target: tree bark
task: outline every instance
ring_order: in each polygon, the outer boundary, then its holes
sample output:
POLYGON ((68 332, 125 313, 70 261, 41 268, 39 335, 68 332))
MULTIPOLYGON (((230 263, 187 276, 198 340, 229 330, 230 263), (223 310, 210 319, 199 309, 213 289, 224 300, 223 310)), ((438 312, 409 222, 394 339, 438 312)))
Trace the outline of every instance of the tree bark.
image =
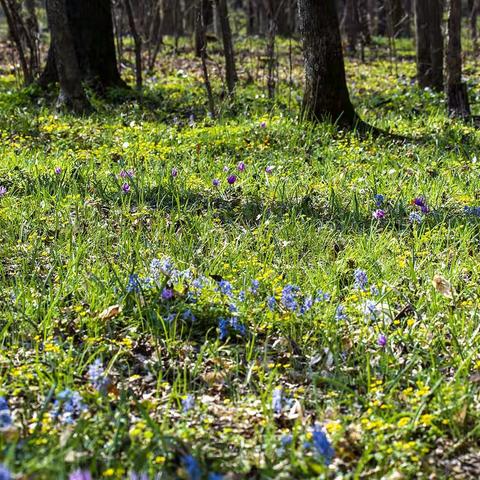
POLYGON ((235 58, 230 25, 226 0, 215 0, 215 3, 218 14, 221 27, 224 52, 226 69, 226 80, 228 91, 231 96, 234 92, 236 83, 238 78, 235 63, 235 58))
POLYGON ((325 120, 338 123, 342 126, 349 127, 355 126, 359 120, 351 103, 346 83, 345 71, 337 13, 335 7, 335 0, 298 0, 300 30, 302 34, 303 40, 305 67, 305 87, 302 112, 303 118, 319 121, 325 120))
POLYGON ((448 35, 446 57, 446 69, 447 83, 446 87, 448 110, 449 115, 453 117, 466 118, 470 117, 470 109, 466 84, 462 82, 461 33, 461 0, 449 0, 448 17, 448 35))
POLYGON ((125 6, 129 23, 130 29, 134 40, 135 56, 136 86, 138 90, 142 89, 143 80, 142 75, 142 39, 137 30, 130 0, 125 0, 125 6))
POLYGON ((443 0, 429 0, 430 32, 431 58, 431 87, 435 90, 442 91, 443 87, 443 63, 444 59, 443 38, 441 24, 442 26, 443 8, 443 0))
POLYGON ((83 88, 79 65, 77 59, 73 38, 69 26, 65 0, 48 0, 47 9, 48 19, 51 31, 52 43, 54 47, 56 64, 60 85, 60 94, 58 100, 58 106, 63 107, 80 114, 88 112, 91 108, 83 88))

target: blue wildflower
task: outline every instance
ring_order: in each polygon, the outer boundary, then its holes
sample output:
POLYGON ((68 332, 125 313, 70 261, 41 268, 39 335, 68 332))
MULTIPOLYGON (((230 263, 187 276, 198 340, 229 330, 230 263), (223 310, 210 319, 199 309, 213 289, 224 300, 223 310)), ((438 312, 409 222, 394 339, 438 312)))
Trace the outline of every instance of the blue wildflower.
POLYGON ((172 288, 164 287, 161 293, 161 296, 163 300, 170 300, 174 297, 174 293, 172 288))
POLYGON ((129 475, 129 480, 148 480, 149 478, 147 473, 141 473, 131 472, 129 475))
POLYGON ((280 388, 275 388, 272 395, 272 407, 273 411, 277 414, 280 414, 282 411, 283 392, 282 388, 278 387, 280 388))
POLYGON ((300 314, 304 314, 306 313, 312 308, 313 304, 313 300, 311 296, 309 296, 304 299, 304 302, 300 309, 300 314))
POLYGON ((232 286, 229 281, 224 280, 220 280, 218 283, 218 287, 220 292, 225 295, 230 296, 232 296, 232 286))
POLYGON ((296 294, 299 290, 297 286, 292 285, 288 285, 283 288, 281 297, 281 301, 284 307, 288 310, 294 312, 297 308, 298 304, 296 298, 296 294))
POLYGON ((370 319, 375 320, 377 317, 378 311, 376 302, 371 300, 367 300, 364 304, 363 309, 365 315, 370 317, 370 319))
POLYGON ((365 291, 366 287, 368 283, 368 278, 367 274, 364 270, 360 269, 356 269, 354 273, 355 282, 354 283, 355 288, 360 290, 365 291))
POLYGON ((241 290, 238 295, 238 299, 240 302, 244 302, 246 298, 246 294, 245 290, 241 290))
POLYGON ((5 429, 11 426, 12 424, 12 419, 10 409, 7 401, 4 397, 0 397, 0 429, 5 429))
POLYGON ((237 313, 238 311, 238 309, 236 305, 232 303, 228 305, 229 311, 232 313, 237 313))
POLYGON ((228 335, 228 331, 229 323, 225 318, 220 318, 219 321, 219 327, 220 333, 219 337, 222 341, 226 339, 228 335))
POLYGON ((319 302, 328 301, 330 300, 331 296, 330 294, 321 290, 318 290, 316 294, 315 302, 319 302))
POLYGON ((188 310, 185 310, 182 316, 182 317, 184 320, 193 322, 197 319, 196 318, 191 309, 186 309, 188 310))
POLYGON ((312 435, 312 442, 313 446, 319 455, 323 457, 326 465, 330 464, 335 454, 335 452, 324 430, 320 425, 316 424, 313 430, 312 435))
POLYGON ((376 296, 380 294, 378 293, 380 293, 378 288, 374 285, 373 284, 370 288, 370 291, 371 295, 376 296))
POLYGON ((10 471, 4 464, 0 464, 0 480, 10 480, 12 479, 12 475, 10 471))
POLYGON ((189 480, 201 480, 201 469, 199 464, 197 460, 191 455, 185 455, 182 459, 182 464, 188 476, 189 480))
POLYGON ((345 307, 342 305, 338 305, 336 309, 335 315, 335 319, 338 320, 345 320, 348 318, 345 312, 345 307))
POLYGON ((186 396, 182 401, 183 412, 185 413, 192 409, 194 407, 195 403, 195 399, 193 395, 189 394, 186 395, 186 396))
POLYGON ((128 293, 139 293, 141 290, 141 282, 139 276, 136 274, 130 274, 128 282, 126 289, 128 293))
POLYGON ((375 202, 376 206, 380 208, 383 204, 385 199, 384 195, 380 194, 375 194, 374 197, 375 202))
POLYGON ((276 307, 276 300, 274 296, 269 296, 267 299, 267 307, 270 309, 268 310, 274 311, 276 307))
POLYGON ((91 474, 88 470, 84 470, 78 469, 70 473, 68 479, 71 480, 92 480, 92 478, 91 474))
POLYGON ((259 288, 260 284, 259 280, 255 279, 253 279, 251 283, 250 292, 255 295, 256 294, 258 293, 259 288))
POLYGON ((168 257, 163 259, 153 259, 150 264, 150 274, 154 280, 158 281, 161 274, 167 276, 171 276, 174 269, 173 261, 168 257))
POLYGON ((91 383, 95 389, 103 393, 108 386, 109 380, 105 373, 101 359, 97 358, 89 367, 88 370, 87 375, 91 383))
POLYGON ((409 215, 409 222, 413 224, 420 224, 423 220, 423 218, 421 214, 417 212, 411 212, 409 215))
POLYGON ((244 336, 246 333, 246 328, 236 317, 232 317, 231 319, 230 317, 230 324, 233 329, 241 335, 244 336))
POLYGON ((286 434, 281 437, 281 444, 284 448, 292 443, 293 439, 293 436, 290 434, 286 434))
POLYGON ((53 410, 52 413, 54 417, 58 419, 63 423, 70 424, 74 422, 86 408, 79 393, 66 388, 58 394, 53 406, 53 410))
POLYGON ((223 480, 224 476, 223 475, 219 473, 212 472, 208 474, 208 480, 223 480))

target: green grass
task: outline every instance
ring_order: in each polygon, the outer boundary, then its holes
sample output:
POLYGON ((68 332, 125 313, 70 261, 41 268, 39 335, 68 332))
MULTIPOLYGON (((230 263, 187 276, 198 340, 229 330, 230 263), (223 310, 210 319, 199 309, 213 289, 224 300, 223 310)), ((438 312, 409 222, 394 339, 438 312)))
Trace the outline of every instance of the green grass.
MULTIPOLYGON (((190 454, 196 458, 206 479, 208 472, 222 472, 229 478, 389 478, 430 478, 452 478, 448 462, 478 448, 480 354, 478 325, 480 226, 477 216, 464 214, 464 206, 477 206, 480 136, 476 129, 445 117, 443 96, 409 85, 415 67, 406 59, 395 66, 382 56, 365 64, 350 60, 347 66, 351 93, 360 115, 376 126, 427 139, 424 143, 396 143, 388 139, 360 139, 353 134, 340 134, 328 125, 312 126, 298 122, 298 98, 301 93, 301 62, 295 44, 291 85, 282 60, 277 103, 267 101, 260 67, 245 40, 241 85, 235 102, 217 100, 221 115, 213 121, 206 116, 204 92, 195 61, 187 54, 191 71, 172 56, 162 58, 163 70, 150 80, 144 97, 110 103, 93 98, 97 112, 86 119, 54 113, 48 100, 39 100, 28 91, 18 89, 12 77, 0 78, 0 184, 8 190, 0 199, 0 392, 8 401, 14 423, 0 434, 1 459, 19 478, 64 479, 76 468, 90 469, 94 478, 126 478, 128 472, 163 473, 162 478, 190 478, 181 460, 190 454), (85 409, 67 425, 55 417, 54 401, 65 388, 80 393, 85 409), (316 422, 325 428, 336 452, 330 467, 314 449, 304 447, 316 422), (299 285, 295 298, 299 305, 320 290, 331 295, 304 313, 289 311, 281 290, 288 284, 299 285), (168 258, 186 275, 170 282, 164 274, 148 284, 151 260, 168 258), (108 391, 96 391, 88 377, 88 367, 99 358, 110 381, 108 391), (229 318, 231 302, 246 334, 231 327, 226 338, 220 339, 219 318, 229 318), (412 199, 424 195, 430 210, 419 224, 411 223, 412 199), (453 298, 444 297, 431 283, 437 273, 452 282, 453 298), (384 195, 385 219, 373 220, 376 193, 384 195), (353 285, 356 268, 367 272, 368 284, 364 292, 353 285), (279 414, 271 406, 276 388, 282 388, 285 402, 279 414), (218 291, 219 279, 231 281, 233 298, 218 291), (140 276, 140 292, 127 290, 130 275, 140 276), (185 413, 181 401, 192 394, 195 405, 185 413), (162 300, 164 287, 174 287, 175 299, 162 300), (116 304, 122 309, 108 319, 102 312, 116 304), (248 71, 258 73, 255 86, 244 82, 248 71), (134 178, 119 179, 120 171, 133 169, 134 178), (252 279, 259 279, 258 293, 249 292, 252 279), (270 296, 277 298, 274 312, 267 305, 270 296), (233 186, 226 182, 230 173, 239 177, 233 186), (340 304, 347 318, 335 318, 340 304), (193 280, 206 277, 201 291, 193 280), (379 335, 386 335, 386 347, 378 345, 379 335), (282 448, 282 439, 289 434, 293 440, 282 448), (120 188, 125 181, 131 186, 127 194, 120 188), (190 309, 197 320, 182 317, 190 309)), ((281 42, 280 52, 285 60, 289 42, 281 42)), ((472 79, 479 72, 468 64, 472 79)))

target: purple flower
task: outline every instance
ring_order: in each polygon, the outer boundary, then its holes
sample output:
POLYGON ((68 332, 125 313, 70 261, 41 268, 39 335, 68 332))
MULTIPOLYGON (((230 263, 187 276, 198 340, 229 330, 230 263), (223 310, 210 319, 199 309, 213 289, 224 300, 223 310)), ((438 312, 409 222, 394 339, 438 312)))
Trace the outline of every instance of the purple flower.
POLYGON ((270 311, 274 311, 276 307, 276 300, 274 296, 269 296, 267 300, 267 307, 268 307, 270 311))
POLYGON ((61 174, 62 170, 61 167, 57 167, 59 166, 55 167, 54 171, 56 175, 57 175, 61 174))
POLYGON ((237 168, 239 169, 237 170, 241 172, 245 171, 245 169, 246 167, 244 162, 239 162, 237 168))
POLYGON ((132 169, 126 170, 122 169, 119 174, 120 178, 124 179, 127 178, 132 178, 134 177, 134 173, 132 169))
POLYGON ((266 128, 266 126, 267 126, 265 121, 263 121, 260 123, 260 127, 262 128, 266 128))
POLYGON ((274 168, 274 167, 275 166, 269 165, 265 168, 265 171, 267 174, 271 174, 273 172, 274 168))
POLYGON ((6 187, 0 185, 0 197, 4 196, 7 192, 7 191, 6 187))
POLYGON ((425 197, 421 196, 413 199, 412 202, 413 205, 419 207, 422 213, 426 214, 429 213, 430 210, 427 204, 425 197))
POLYGON ((229 168, 229 167, 225 165, 223 168, 224 173, 225 172, 228 172, 229 168))
POLYGON ((218 288, 220 292, 228 296, 232 296, 232 287, 231 283, 225 280, 220 280, 218 283, 218 288))
POLYGON ((335 319, 338 320, 345 320, 348 318, 345 312, 345 307, 342 305, 338 305, 336 309, 335 315, 335 319))
POLYGON ((163 300, 170 300, 173 298, 174 294, 173 289, 165 287, 162 291, 161 296, 163 300))
POLYGON ((236 182, 237 178, 235 175, 230 175, 229 177, 228 175, 227 182, 231 185, 232 185, 236 182))
POLYGON ((69 474, 69 480, 92 480, 92 476, 88 470, 83 470, 77 469, 69 474))
POLYGON ((123 182, 122 189, 124 193, 129 193, 131 188, 129 184, 125 182, 124 184, 123 182))
POLYGON ((220 183, 220 180, 216 178, 214 180, 213 178, 212 184, 214 187, 218 187, 220 183))
POLYGON ((372 217, 377 220, 380 220, 384 218, 386 214, 384 210, 380 209, 377 209, 372 213, 372 217))
POLYGON ((177 168, 173 167, 171 171, 171 174, 173 178, 177 177, 178 176, 178 172, 177 168))
POLYGON ((385 335, 384 334, 380 334, 378 338, 377 343, 379 347, 384 348, 387 344, 387 339, 385 335))

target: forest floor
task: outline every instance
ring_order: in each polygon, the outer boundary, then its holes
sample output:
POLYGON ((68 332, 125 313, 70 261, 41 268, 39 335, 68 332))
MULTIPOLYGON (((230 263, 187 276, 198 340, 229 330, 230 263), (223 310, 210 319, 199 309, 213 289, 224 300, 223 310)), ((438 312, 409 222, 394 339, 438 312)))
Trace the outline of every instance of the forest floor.
MULTIPOLYGON (((420 143, 364 138, 335 131, 331 125, 309 126, 298 121, 302 79, 298 45, 283 41, 276 103, 267 100, 262 55, 246 40, 241 49, 241 81, 235 101, 221 99, 217 55, 210 65, 219 114, 215 120, 207 115, 198 61, 189 54, 164 53, 155 75, 148 78, 144 97, 114 91, 108 101, 93 98, 97 112, 84 119, 54 112, 50 99, 38 99, 32 89, 19 89, 7 60, 0 78, 0 336, 0 448, 3 463, 20 478, 65 479, 79 468, 91 471, 93 478, 135 478, 133 471, 154 478, 303 478, 478 478, 480 474, 480 313, 480 249, 479 130, 446 117, 443 95, 416 88, 410 45, 399 62, 391 62, 379 45, 377 52, 367 52, 367 62, 346 61, 352 97, 362 117, 378 127, 426 140, 420 143)), ((468 62, 466 72, 473 102, 477 101, 478 68, 468 62)))

